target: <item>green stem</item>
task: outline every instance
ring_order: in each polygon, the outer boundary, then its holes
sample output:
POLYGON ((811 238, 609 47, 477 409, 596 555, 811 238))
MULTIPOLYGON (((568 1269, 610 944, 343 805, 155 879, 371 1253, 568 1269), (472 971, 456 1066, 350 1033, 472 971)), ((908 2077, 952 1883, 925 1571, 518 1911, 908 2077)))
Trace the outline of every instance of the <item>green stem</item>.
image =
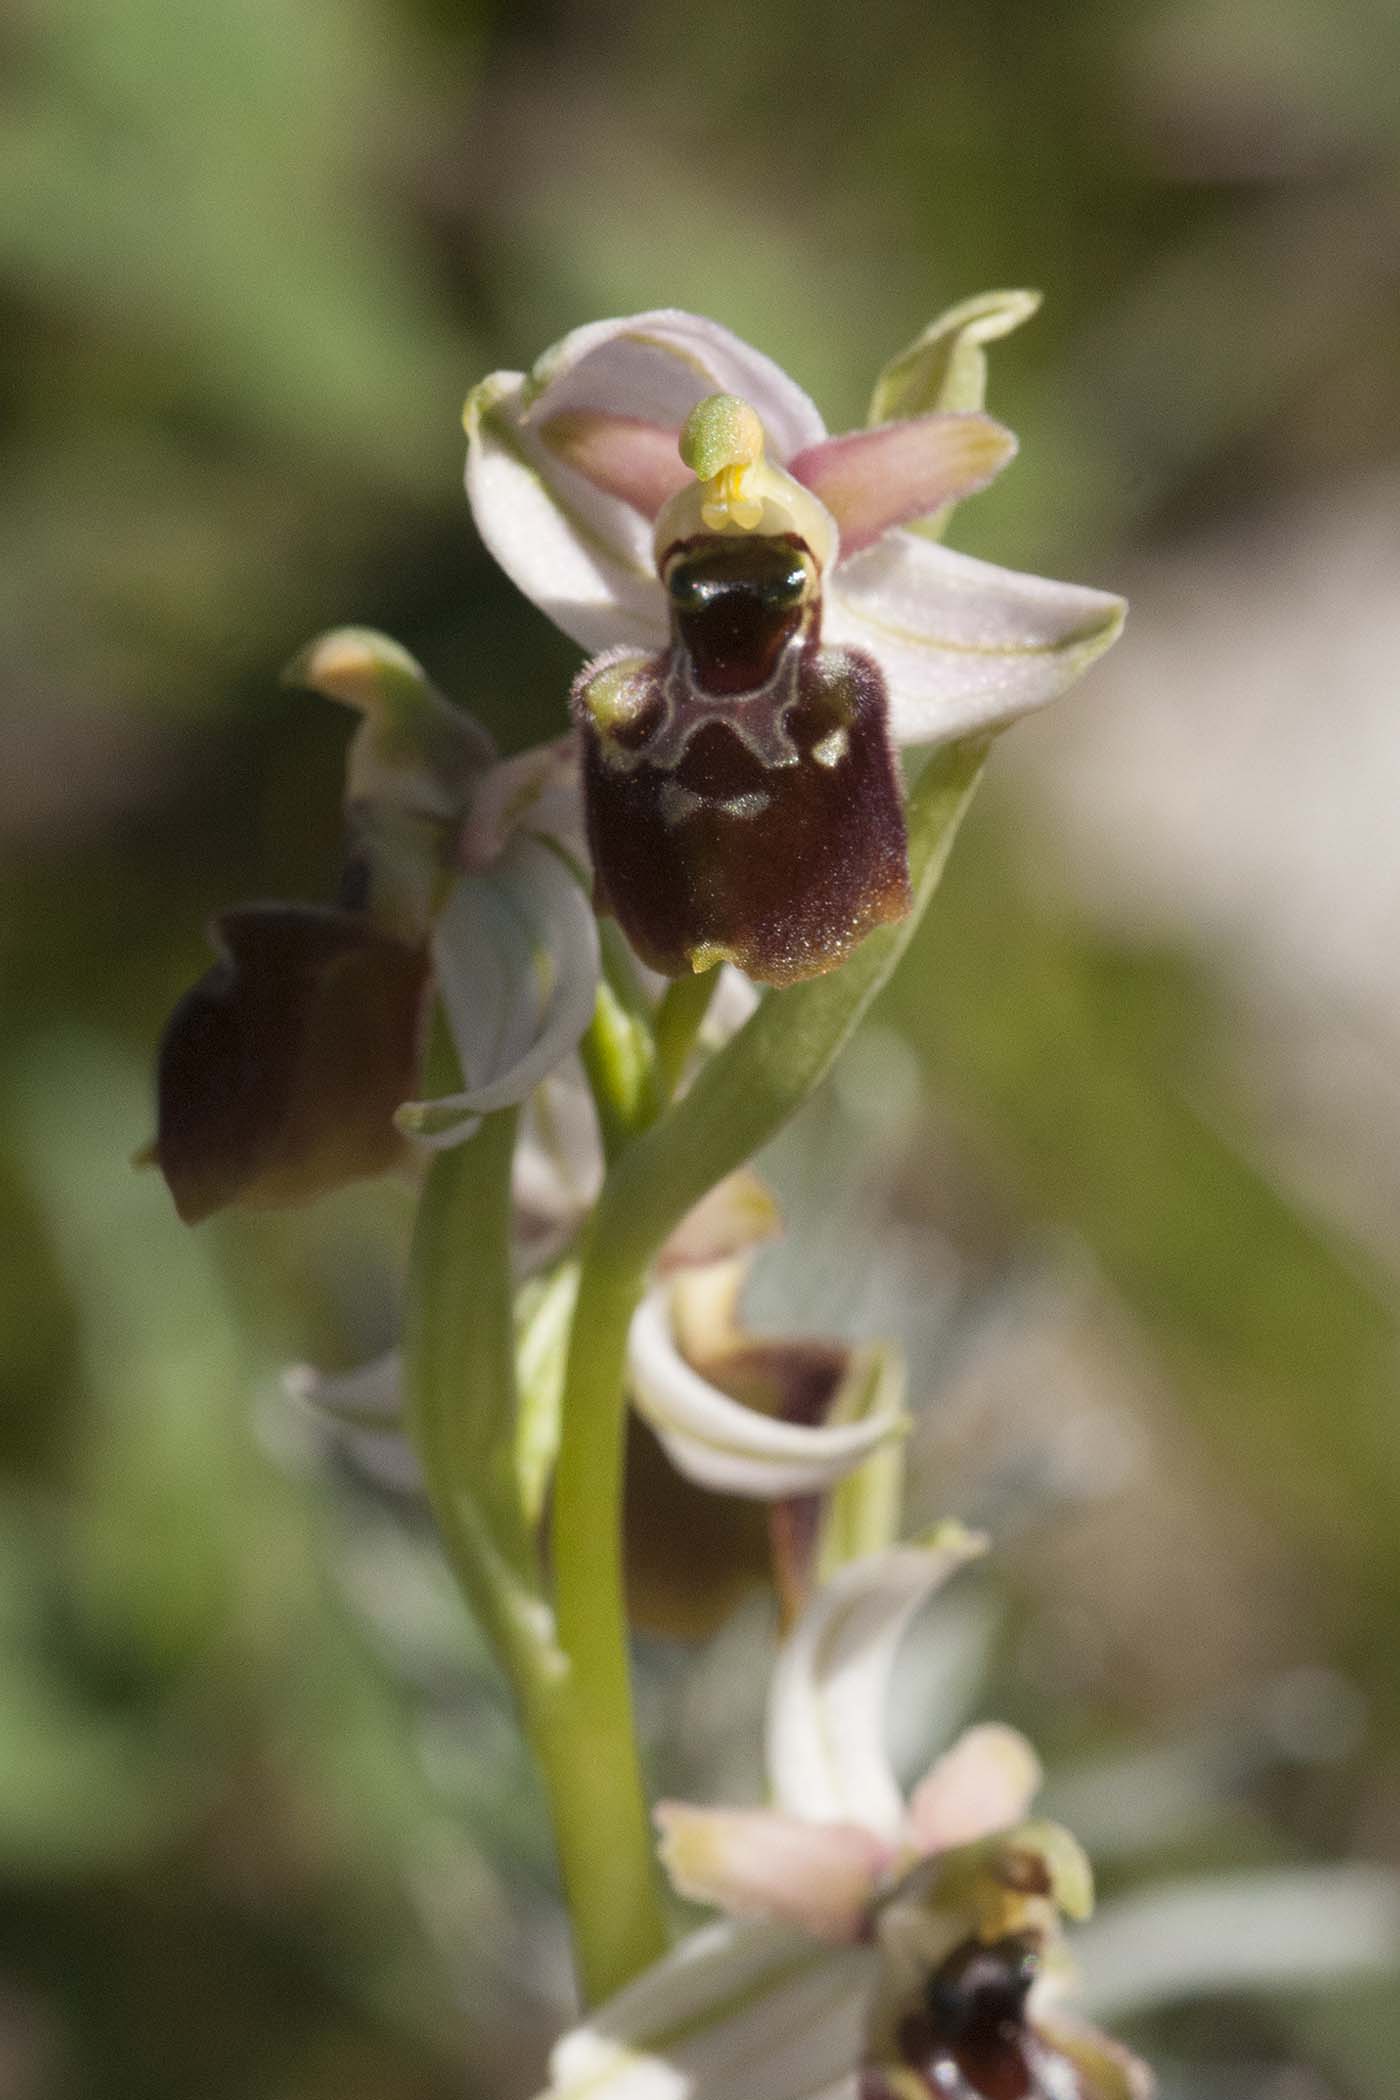
MULTIPOLYGON (((584 1989, 591 1998, 604 1994, 660 1951, 662 1941, 626 1686, 625 1652, 582 1637, 567 1651, 558 1640, 524 1506, 516 1456, 516 1368, 510 1261, 510 1177, 517 1117, 505 1112, 488 1117, 472 1141, 437 1156, 428 1170, 414 1235, 405 1320, 405 1372, 408 1418, 445 1551, 470 1605, 508 1676, 547 1792, 584 1989), (616 1852, 612 1834, 630 1819, 639 1832, 631 1844, 616 1852), (619 1709, 613 1692, 620 1669, 624 1693, 619 1709), (633 1877, 640 1859, 642 1887, 633 1877)), ((624 1347, 630 1310, 619 1319, 624 1347)))
POLYGON ((560 1457, 554 1484, 553 1537, 558 1638, 570 1667, 582 1756, 573 1777, 575 1808, 586 1840, 585 1915, 574 1913, 584 1991, 592 2003, 618 1989, 664 1950, 665 1941, 647 1800, 632 1709, 623 1567, 623 1518, 626 1348, 630 1323, 645 1282, 645 1266, 610 1261, 606 1245, 589 1234, 569 1352, 560 1457))
POLYGON ((654 1026, 656 1059, 659 1079, 667 1101, 674 1096, 719 982, 720 969, 715 969, 673 980, 663 995, 657 1010, 654 1026))
POLYGON ((483 1538, 516 1579, 539 1591, 534 1549, 523 1516, 513 1466, 515 1399, 513 1285, 510 1272, 511 1174, 518 1116, 507 1111, 487 1117, 473 1140, 436 1155, 429 1166, 415 1224, 405 1316, 405 1379, 408 1422, 424 1466, 430 1497, 449 1552, 472 1563, 473 1602, 479 1609, 489 1600, 477 1595, 479 1549, 483 1538))
POLYGON ((932 894, 980 772, 984 745, 953 746, 931 760, 909 796, 910 861, 915 907, 902 923, 871 936, 841 970, 769 997, 671 1112, 633 1138, 613 1164, 586 1240, 566 1375, 561 1444, 554 1485, 553 1550, 558 1640, 569 1665, 581 1762, 569 1781, 584 1895, 574 1914, 586 1991, 595 1999, 620 1987, 660 1952, 664 1937, 632 1707, 623 1570, 623 1506, 627 1332, 651 1263, 669 1232, 704 1193, 768 1141, 820 1081, 900 958, 932 894))

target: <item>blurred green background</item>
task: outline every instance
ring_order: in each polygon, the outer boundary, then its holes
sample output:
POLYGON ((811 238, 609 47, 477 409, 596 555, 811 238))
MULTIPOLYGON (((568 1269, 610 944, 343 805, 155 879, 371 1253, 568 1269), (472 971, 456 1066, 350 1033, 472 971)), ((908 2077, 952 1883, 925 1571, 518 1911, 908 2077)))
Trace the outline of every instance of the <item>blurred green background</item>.
MULTIPOLYGON (((1400 1421, 1396 1406, 1400 832, 1394 821, 1400 645, 1400 16, 1391 0, 1068 0, 770 0, 755 10, 389 0, 21 0, 0 25, 0 624, 7 678, 0 722, 0 2093, 8 2100, 369 2100, 530 2092, 568 1984, 546 1840, 499 1694, 421 1534, 331 1460, 278 1396, 279 1364, 354 1360, 390 1339, 410 1200, 398 1186, 355 1191, 310 1213, 179 1229, 159 1183, 126 1164, 149 1132, 149 1057, 167 1006, 204 965, 203 921, 234 899, 331 891, 344 720, 275 682, 308 635, 345 619, 388 627, 513 748, 557 730, 575 653, 492 570, 461 499, 459 407, 470 383, 590 318, 665 303, 711 312, 779 358, 841 429, 862 419, 874 372, 940 308, 986 287, 1041 285, 1043 314, 993 353, 992 405, 1023 437, 1019 464, 956 522, 965 549, 1130 592, 1129 634, 1081 694, 1007 742, 928 927, 849 1067, 776 1158, 806 1279, 842 1271, 841 1321, 903 1327, 924 1416, 914 1474, 923 1503, 989 1520, 1004 1548, 969 1632, 990 1707, 1032 1730, 1118 1890, 1197 1870, 1400 1856, 1400 1421)), ((1336 1990, 1162 1991, 1135 2031, 1185 2100, 1380 2100, 1394 2093, 1400 2005, 1381 1972, 1336 1990)), ((695 1769, 757 1648, 646 1654, 647 1723, 662 1771, 718 1788, 725 1745, 695 1769)), ((1304 1904, 1280 1921, 1299 1967, 1315 1935, 1304 1904)))

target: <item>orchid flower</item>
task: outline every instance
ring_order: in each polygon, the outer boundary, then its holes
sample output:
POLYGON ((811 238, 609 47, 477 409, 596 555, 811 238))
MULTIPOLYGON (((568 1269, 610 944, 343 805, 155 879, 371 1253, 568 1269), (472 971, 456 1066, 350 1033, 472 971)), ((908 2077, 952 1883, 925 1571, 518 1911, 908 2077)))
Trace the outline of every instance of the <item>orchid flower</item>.
MULTIPOLYGON (((898 1393, 871 1380, 868 1352, 816 1342, 747 1335, 736 1315, 745 1263, 721 1257, 658 1280, 632 1319, 628 1353, 629 1386, 636 1410, 650 1423, 676 1467, 691 1480, 714 1491, 777 1502, 824 1492, 908 1426, 898 1393), (733 1394, 745 1388, 767 1405, 745 1404, 733 1394)), ((662 1267, 677 1266, 674 1240, 662 1267)))
POLYGON ((435 1147, 469 1137, 483 1114, 523 1102, 576 1046, 593 1012, 599 969, 598 933, 585 882, 577 756, 572 738, 502 763, 484 730, 439 695, 411 656, 385 636, 347 628, 320 637, 288 667, 287 679, 351 706, 361 718, 349 749, 345 791, 349 849, 338 905, 246 904, 215 922, 220 960, 179 1002, 164 1032, 159 1059, 156 1158, 188 1223, 234 1201, 257 1207, 303 1201, 347 1180, 388 1169, 405 1156, 405 1134, 435 1147), (439 995, 463 1084, 436 1101, 417 1101, 431 986, 439 995))
POLYGON ((667 309, 579 328, 543 355, 530 373, 496 372, 467 402, 468 495, 484 541, 519 587, 594 658, 575 682, 573 708, 583 739, 589 838, 600 891, 645 963, 670 976, 732 960, 757 980, 783 984, 830 969, 874 926, 903 916, 911 902, 896 748, 985 735, 1060 694, 1117 637, 1125 607, 1106 593, 1010 572, 943 548, 932 535, 954 503, 984 487, 1016 450, 1011 434, 980 412, 979 345, 1032 310, 1027 294, 1003 294, 945 316, 881 376, 867 430, 831 438, 809 397, 770 360, 713 321, 667 309))
MULTIPOLYGON (((871 1376, 872 1351, 744 1334, 735 1317, 746 1256, 781 1227, 773 1197, 752 1170, 741 1170, 716 1187, 679 1226, 662 1251, 656 1283, 633 1318, 628 1354, 629 1390, 638 1414, 651 1426, 675 1469, 690 1482, 718 1493, 775 1504, 825 1492, 907 1427, 898 1387, 871 1376)), ((394 1351, 345 1373, 327 1374, 299 1365, 286 1374, 287 1390, 365 1448, 375 1471, 385 1471, 373 1446, 401 1435, 403 1411, 399 1352, 394 1351)), ((538 1391, 560 1367, 549 1351, 549 1335, 566 1325, 575 1270, 566 1262, 531 1300, 520 1338, 520 1387, 536 1403, 525 1410, 530 1424, 525 1501, 532 1516, 539 1515, 557 1423, 540 1425, 558 1400, 538 1391)), ((396 1449, 386 1470, 397 1480, 411 1478, 410 1454, 396 1449)))
POLYGON ((903 1633, 927 1596, 980 1549, 980 1540, 950 1525, 926 1545, 898 1547, 849 1566, 818 1592, 782 1647, 771 1685, 767 1737, 771 1807, 731 1812, 664 1803, 658 1810, 663 1860, 680 1893, 728 1911, 728 1919, 697 1931, 559 2042, 552 2056, 548 2100, 744 2100, 758 2085, 775 2100, 896 2100, 1146 2100, 1148 2073, 1114 2043, 1055 2006, 1069 1972, 1059 1920, 1085 1916, 1093 1900, 1088 1864, 1067 1831, 1025 1818, 1040 1775, 1033 1752, 1013 1730, 985 1725, 962 1734, 905 1801, 884 1750, 883 1713, 903 1633))

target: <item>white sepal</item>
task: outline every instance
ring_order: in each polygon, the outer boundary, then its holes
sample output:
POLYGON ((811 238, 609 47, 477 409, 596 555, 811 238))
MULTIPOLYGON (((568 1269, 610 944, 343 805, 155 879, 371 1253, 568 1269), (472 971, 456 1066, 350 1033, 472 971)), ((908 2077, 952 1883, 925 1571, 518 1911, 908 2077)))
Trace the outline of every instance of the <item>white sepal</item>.
POLYGON ((523 1102, 552 1069, 573 1053, 591 1018, 600 970, 596 921, 581 883, 552 848, 524 834, 515 834, 490 869, 457 877, 433 935, 433 962, 450 1032, 466 1081, 462 1091, 430 1101, 408 1104, 398 1118, 405 1131, 436 1148, 470 1137, 483 1114, 523 1102))
POLYGON ((1004 726, 1062 694, 1115 639, 1125 618, 1124 602, 1111 594, 1003 569, 953 551, 909 530, 897 530, 844 564, 828 579, 823 636, 828 644, 858 647, 878 659, 889 686, 892 736, 897 746, 936 743, 1004 726))
POLYGON ((590 655, 622 641, 650 652, 665 646, 668 630, 664 596, 650 557, 650 522, 620 499, 601 490, 549 449, 537 430, 524 423, 525 375, 498 371, 475 389, 468 404, 466 490, 482 540, 518 588, 590 655))
POLYGON ((985 1541, 958 1525, 948 1524, 925 1546, 900 1546, 844 1569, 820 1590, 781 1647, 771 1684, 767 1721, 767 1756, 770 1788, 776 1808, 811 1821, 857 1822, 892 1843, 903 1833, 906 1806, 884 1742, 888 1683, 900 1641, 918 1608, 951 1573, 984 1550, 985 1541))
POLYGON ((764 430, 768 452, 781 463, 826 436, 821 414, 806 393, 772 360, 716 321, 676 309, 658 309, 581 326, 541 355, 527 382, 527 415, 536 423, 561 413, 583 410, 625 415, 679 430, 694 407, 715 392, 737 396, 754 410, 764 430))
POLYGON ((808 1428, 767 1416, 730 1398, 702 1377, 683 1357, 672 1329, 668 1292, 663 1285, 649 1294, 632 1320, 628 1353, 629 1377, 634 1403, 656 1432, 676 1468, 699 1485, 718 1491, 767 1501, 819 1492, 843 1477, 891 1435, 902 1433, 906 1418, 890 1410, 843 1426, 808 1428))
POLYGON ((797 1931, 724 1921, 693 1934, 558 2043, 551 2057, 550 2100, 699 2100, 772 2100, 821 2100, 844 2085, 861 2056, 877 1957, 873 1947, 826 1949, 797 1931))

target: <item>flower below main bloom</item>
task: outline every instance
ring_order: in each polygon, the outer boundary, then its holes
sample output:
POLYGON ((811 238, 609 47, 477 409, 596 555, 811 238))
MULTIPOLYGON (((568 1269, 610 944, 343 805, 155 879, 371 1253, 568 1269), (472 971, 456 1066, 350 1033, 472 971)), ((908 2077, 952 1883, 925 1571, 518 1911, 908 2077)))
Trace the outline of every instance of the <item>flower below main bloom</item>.
POLYGON ((726 1908, 731 1917, 694 1934, 561 2040, 553 2055, 548 2100, 750 2100, 755 2091, 795 2100, 1148 2100, 1152 2083, 1141 2064, 1059 2004, 1072 1980, 1060 1919, 1084 1917, 1093 1901, 1088 1865, 1075 1841, 1057 1825, 1026 1819, 1040 1771, 1030 1747, 1010 1729, 985 1725, 965 1731, 905 1800, 885 1752, 883 1717, 903 1632, 930 1593, 980 1549, 980 1540, 950 1525, 925 1546, 903 1546, 846 1567, 814 1597, 780 1651, 767 1712, 770 1807, 739 1812, 662 1804, 663 1860, 681 1893, 726 1908))
POLYGON ((982 342, 1025 316, 1024 295, 1000 295, 948 319, 944 357, 923 390, 912 351, 881 376, 868 429, 831 439, 810 399, 769 360, 711 321, 666 309, 575 330, 525 374, 495 373, 469 400, 467 489, 483 539, 520 587, 578 642, 601 653, 574 684, 574 711, 583 736, 589 835, 600 891, 646 963, 672 976, 730 960, 761 981, 785 984, 833 967, 870 931, 909 909, 907 865, 896 748, 988 733, 1061 692, 1115 638, 1124 614, 1121 599, 1008 571, 947 551, 933 535, 953 504, 982 488, 1014 453, 1014 440, 948 381, 982 342))
MULTIPOLYGON (((739 1305, 748 1255, 781 1228, 775 1200, 753 1171, 745 1168, 716 1185, 664 1244, 654 1283, 631 1322, 626 1378, 635 1414, 629 1457, 626 1554, 632 1621, 643 1630, 688 1640, 710 1633, 746 1594, 772 1584, 789 1613, 809 1591, 819 1546, 821 1499, 876 1454, 897 1446, 908 1428, 901 1374, 884 1348, 753 1333, 740 1320, 739 1305)), ((421 1493, 422 1475, 407 1436, 401 1358, 397 1349, 348 1372, 327 1374, 299 1365, 286 1375, 288 1394, 314 1411, 358 1470, 399 1492, 421 1493)), ((566 1259, 526 1283, 519 1302, 517 1368, 524 1433, 516 1448, 522 1506, 532 1526, 542 1521, 558 1438, 564 1352, 578 1279, 578 1262, 566 1259)))

